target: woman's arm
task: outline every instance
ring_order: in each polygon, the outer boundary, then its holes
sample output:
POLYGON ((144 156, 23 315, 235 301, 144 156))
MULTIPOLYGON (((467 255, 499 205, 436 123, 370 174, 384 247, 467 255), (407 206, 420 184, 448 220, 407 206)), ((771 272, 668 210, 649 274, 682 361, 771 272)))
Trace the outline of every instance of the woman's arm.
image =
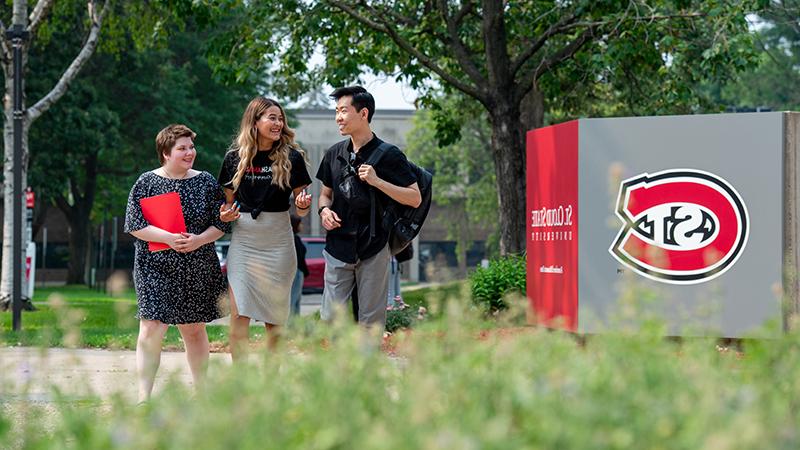
POLYGON ((230 225, 225 222, 234 220, 239 217, 238 206, 234 201, 234 191, 230 189, 221 188, 218 186, 214 186, 207 200, 211 205, 221 202, 219 218, 213 217, 213 213, 208 218, 208 226, 202 233, 196 234, 185 232, 180 233, 180 237, 176 241, 176 251, 186 253, 194 251, 203 246, 212 243, 223 236, 230 229, 230 225), (231 207, 228 205, 234 203, 231 207), (223 195, 226 197, 222 200, 223 195))
POLYGON ((130 234, 141 240, 149 242, 158 242, 166 244, 177 251, 176 240, 182 236, 180 234, 172 233, 152 225, 149 225, 142 229, 130 232, 130 234))

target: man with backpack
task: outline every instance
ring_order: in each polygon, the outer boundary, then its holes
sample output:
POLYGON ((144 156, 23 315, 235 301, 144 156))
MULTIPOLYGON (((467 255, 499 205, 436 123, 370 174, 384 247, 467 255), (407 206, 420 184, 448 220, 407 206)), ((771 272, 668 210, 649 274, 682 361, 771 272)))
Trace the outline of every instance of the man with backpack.
POLYGON ((324 255, 326 266, 321 315, 324 320, 331 320, 334 305, 345 305, 355 288, 358 300, 358 320, 361 324, 384 326, 386 317, 386 303, 391 252, 388 244, 392 224, 385 224, 384 212, 397 204, 417 208, 422 200, 415 173, 405 156, 397 147, 383 142, 371 130, 370 123, 375 111, 374 97, 361 86, 338 88, 330 95, 336 102, 336 122, 340 133, 349 138, 330 147, 325 154, 316 176, 322 183, 318 211, 323 226, 327 231, 324 255))

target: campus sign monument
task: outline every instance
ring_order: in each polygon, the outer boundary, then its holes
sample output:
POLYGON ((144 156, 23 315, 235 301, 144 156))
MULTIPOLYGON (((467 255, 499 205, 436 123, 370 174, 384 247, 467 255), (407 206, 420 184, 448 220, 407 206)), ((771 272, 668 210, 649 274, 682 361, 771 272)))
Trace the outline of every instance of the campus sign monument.
POLYGON ((797 150, 800 145, 800 113, 753 113, 579 120, 530 131, 527 136, 527 292, 534 322, 584 333, 596 333, 653 317, 663 321, 671 335, 769 336, 780 332, 783 300, 797 302, 797 150), (634 314, 624 315, 621 305, 635 299, 634 314), (762 328, 770 320, 779 326, 762 328))

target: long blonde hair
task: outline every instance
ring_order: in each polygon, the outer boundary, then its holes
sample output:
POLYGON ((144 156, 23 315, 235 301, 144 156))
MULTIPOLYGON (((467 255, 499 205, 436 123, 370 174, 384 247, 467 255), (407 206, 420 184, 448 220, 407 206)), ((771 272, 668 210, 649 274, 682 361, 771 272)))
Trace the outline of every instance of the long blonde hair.
POLYGON ((287 125, 285 112, 282 107, 277 101, 262 96, 258 96, 250 101, 243 114, 238 134, 232 143, 229 152, 238 152, 239 162, 232 181, 234 191, 237 191, 243 179, 247 169, 251 167, 254 158, 258 151, 258 131, 255 125, 268 108, 276 105, 282 114, 284 123, 281 132, 281 138, 273 144, 271 156, 272 183, 284 189, 290 189, 291 163, 289 157, 290 150, 293 148, 299 152, 307 165, 307 158, 305 152, 294 142, 295 132, 287 125))

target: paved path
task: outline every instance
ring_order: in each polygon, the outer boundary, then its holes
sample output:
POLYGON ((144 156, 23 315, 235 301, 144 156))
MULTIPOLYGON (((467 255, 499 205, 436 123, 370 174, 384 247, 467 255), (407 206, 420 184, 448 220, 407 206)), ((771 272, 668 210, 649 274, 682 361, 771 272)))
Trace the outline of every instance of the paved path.
MULTIPOLYGON (((0 347, 0 402, 11 402, 18 400, 48 403, 53 400, 51 386, 57 387, 67 396, 77 398, 88 398, 96 395, 102 398, 107 398, 116 392, 131 400, 135 399, 137 391, 136 373, 136 360, 134 351, 116 351, 89 349, 44 349, 32 347, 0 347)), ((161 364, 157 377, 154 392, 159 392, 170 377, 176 376, 191 385, 191 378, 183 352, 162 352, 161 364)), ((229 364, 230 356, 226 353, 211 354, 211 360, 215 363, 229 364)))
MULTIPOLYGON (((46 349, 31 347, 0 347, 0 408, 20 402, 50 403, 54 401, 52 386, 58 387, 62 393, 73 398, 87 398, 97 396, 106 399, 117 392, 134 402, 137 392, 135 352, 91 349, 66 349, 60 348, 46 349)), ((191 377, 183 352, 162 352, 161 362, 154 389, 154 395, 158 395, 168 379, 175 376, 191 385, 191 377)), ((304 295, 301 305, 301 315, 313 314, 321 307, 321 294, 304 295)), ((230 355, 226 353, 211 353, 211 371, 217 364, 230 364, 230 355)), ((227 319, 220 319, 216 324, 227 324, 227 319)))
MULTIPOLYGON (((44 349, 32 347, 2 347, 0 351, 0 403, 18 400, 48 403, 53 400, 51 386, 56 386, 69 397, 86 398, 95 395, 106 398, 115 393, 121 392, 127 398, 134 400, 137 392, 135 352, 87 349, 44 349)), ((171 377, 175 376, 191 385, 191 377, 183 352, 162 352, 161 365, 158 372, 154 392, 155 396, 171 377)), ((301 306, 301 315, 314 314, 321 306, 321 294, 303 295, 301 306)), ((230 355, 226 353, 211 353, 212 369, 215 363, 230 364, 230 355)), ((228 325, 227 317, 211 323, 219 325, 228 325)), ((261 323, 253 321, 251 325, 261 327, 261 323)))

